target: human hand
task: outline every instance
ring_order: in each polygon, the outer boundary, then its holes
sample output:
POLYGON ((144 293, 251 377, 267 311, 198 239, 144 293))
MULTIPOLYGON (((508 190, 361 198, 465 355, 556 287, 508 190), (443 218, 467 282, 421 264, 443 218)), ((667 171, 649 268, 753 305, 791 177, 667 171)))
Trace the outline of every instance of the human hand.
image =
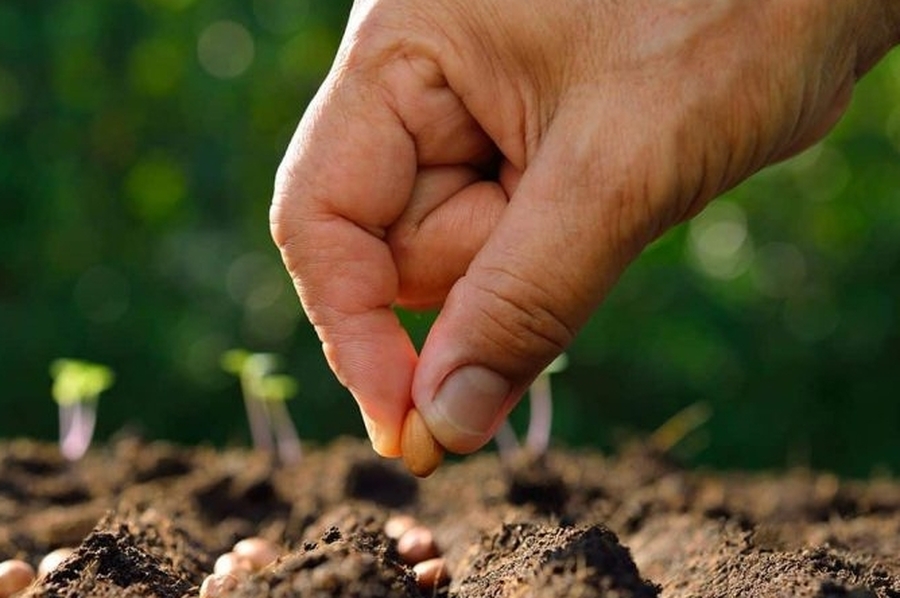
POLYGON ((386 457, 399 455, 400 426, 413 401, 440 443, 453 452, 470 452, 485 444, 535 376, 566 347, 630 261, 654 238, 702 209, 706 203, 761 168, 814 144, 836 123, 848 103, 856 80, 900 39, 900 5, 892 0, 703 0, 659 1, 561 0, 550 5, 501 0, 460 3, 447 0, 368 0, 355 3, 335 64, 300 123, 278 173, 271 215, 272 233, 333 371, 358 401, 375 450, 386 457), (395 305, 417 308, 442 307, 419 356, 391 308, 395 305))

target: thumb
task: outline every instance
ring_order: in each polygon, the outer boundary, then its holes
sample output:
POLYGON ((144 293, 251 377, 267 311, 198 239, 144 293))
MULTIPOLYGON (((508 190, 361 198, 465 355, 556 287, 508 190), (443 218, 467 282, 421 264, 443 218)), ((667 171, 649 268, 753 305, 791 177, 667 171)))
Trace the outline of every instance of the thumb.
MULTIPOLYGON (((520 180, 500 221, 465 273, 451 289, 421 351, 412 386, 413 399, 435 437, 447 450, 467 454, 485 445, 541 369, 566 348, 627 263, 645 242, 636 242, 649 227, 622 227, 634 210, 622 211, 629 201, 622 190, 602 183, 596 161, 590 159, 590 148, 598 144, 579 144, 551 130, 520 180)), ((634 172, 619 167, 618 173, 634 172)))

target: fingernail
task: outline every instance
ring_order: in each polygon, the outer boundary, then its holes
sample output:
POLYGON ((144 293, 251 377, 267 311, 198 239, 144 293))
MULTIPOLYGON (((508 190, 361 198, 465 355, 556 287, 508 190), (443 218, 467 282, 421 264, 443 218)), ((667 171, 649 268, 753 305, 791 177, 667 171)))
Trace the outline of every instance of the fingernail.
POLYGON ((388 444, 389 440, 383 432, 380 426, 361 409, 360 410, 363 422, 374 451, 381 456, 387 457, 394 456, 390 454, 390 450, 388 444))
POLYGON ((447 448, 455 452, 472 452, 484 444, 488 432, 495 423, 510 391, 510 385, 504 377, 482 366, 465 366, 458 369, 445 379, 435 396, 430 406, 426 407, 428 424, 437 439, 447 448))

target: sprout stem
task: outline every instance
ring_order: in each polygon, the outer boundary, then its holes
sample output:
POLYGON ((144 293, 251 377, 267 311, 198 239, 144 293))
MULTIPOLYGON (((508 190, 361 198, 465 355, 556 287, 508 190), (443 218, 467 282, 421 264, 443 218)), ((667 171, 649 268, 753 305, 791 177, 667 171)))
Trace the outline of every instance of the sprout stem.
POLYGON ((269 418, 264 401, 253 392, 257 382, 246 375, 241 375, 241 388, 254 449, 270 452, 274 449, 270 431, 269 418))
POLYGON ((501 425, 495 433, 494 440, 497 446, 499 456, 501 461, 505 463, 511 463, 520 450, 520 445, 515 432, 507 418, 501 425))
MULTIPOLYGON (((551 374, 563 371, 568 366, 568 357, 564 354, 559 354, 538 376, 533 382, 529 389, 530 418, 525 443, 525 447, 532 457, 542 457, 548 450, 550 441, 552 422, 552 397, 550 379, 551 374)), ((494 438, 502 461, 509 463, 522 448, 512 427, 507 418, 495 433, 494 438)))
POLYGON ((96 417, 96 401, 86 401, 70 404, 60 405, 59 411, 60 433, 60 450, 63 456, 70 461, 76 461, 84 455, 90 446, 95 427, 96 417))
POLYGON ((269 400, 265 405, 269 411, 270 419, 273 425, 273 430, 279 458, 282 463, 289 464, 298 462, 302 455, 301 445, 298 434, 283 400, 269 400))
POLYGON ((239 377, 246 412, 254 448, 270 454, 276 451, 280 462, 286 464, 297 462, 301 456, 301 446, 299 437, 284 402, 297 393, 297 383, 291 376, 271 374, 278 364, 278 356, 267 353, 250 353, 242 349, 232 349, 222 354, 221 363, 224 370, 239 377))
POLYGON ((534 380, 529 390, 529 396, 530 416, 525 445, 531 454, 537 456, 544 455, 549 447, 552 423, 552 399, 549 373, 543 373, 534 380))

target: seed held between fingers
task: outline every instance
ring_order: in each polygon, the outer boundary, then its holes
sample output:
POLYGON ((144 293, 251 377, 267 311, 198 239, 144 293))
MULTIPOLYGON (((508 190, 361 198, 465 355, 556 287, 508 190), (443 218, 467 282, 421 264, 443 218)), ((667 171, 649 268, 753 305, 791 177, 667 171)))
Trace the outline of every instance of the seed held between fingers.
POLYGON ((35 571, 31 565, 21 560, 15 559, 0 562, 0 598, 8 598, 28 587, 35 580, 35 571))
POLYGON ((416 408, 412 408, 407 414, 401 432, 401 451, 404 464, 409 471, 418 477, 428 477, 440 464, 444 455, 444 449, 432 435, 421 415, 416 408))

